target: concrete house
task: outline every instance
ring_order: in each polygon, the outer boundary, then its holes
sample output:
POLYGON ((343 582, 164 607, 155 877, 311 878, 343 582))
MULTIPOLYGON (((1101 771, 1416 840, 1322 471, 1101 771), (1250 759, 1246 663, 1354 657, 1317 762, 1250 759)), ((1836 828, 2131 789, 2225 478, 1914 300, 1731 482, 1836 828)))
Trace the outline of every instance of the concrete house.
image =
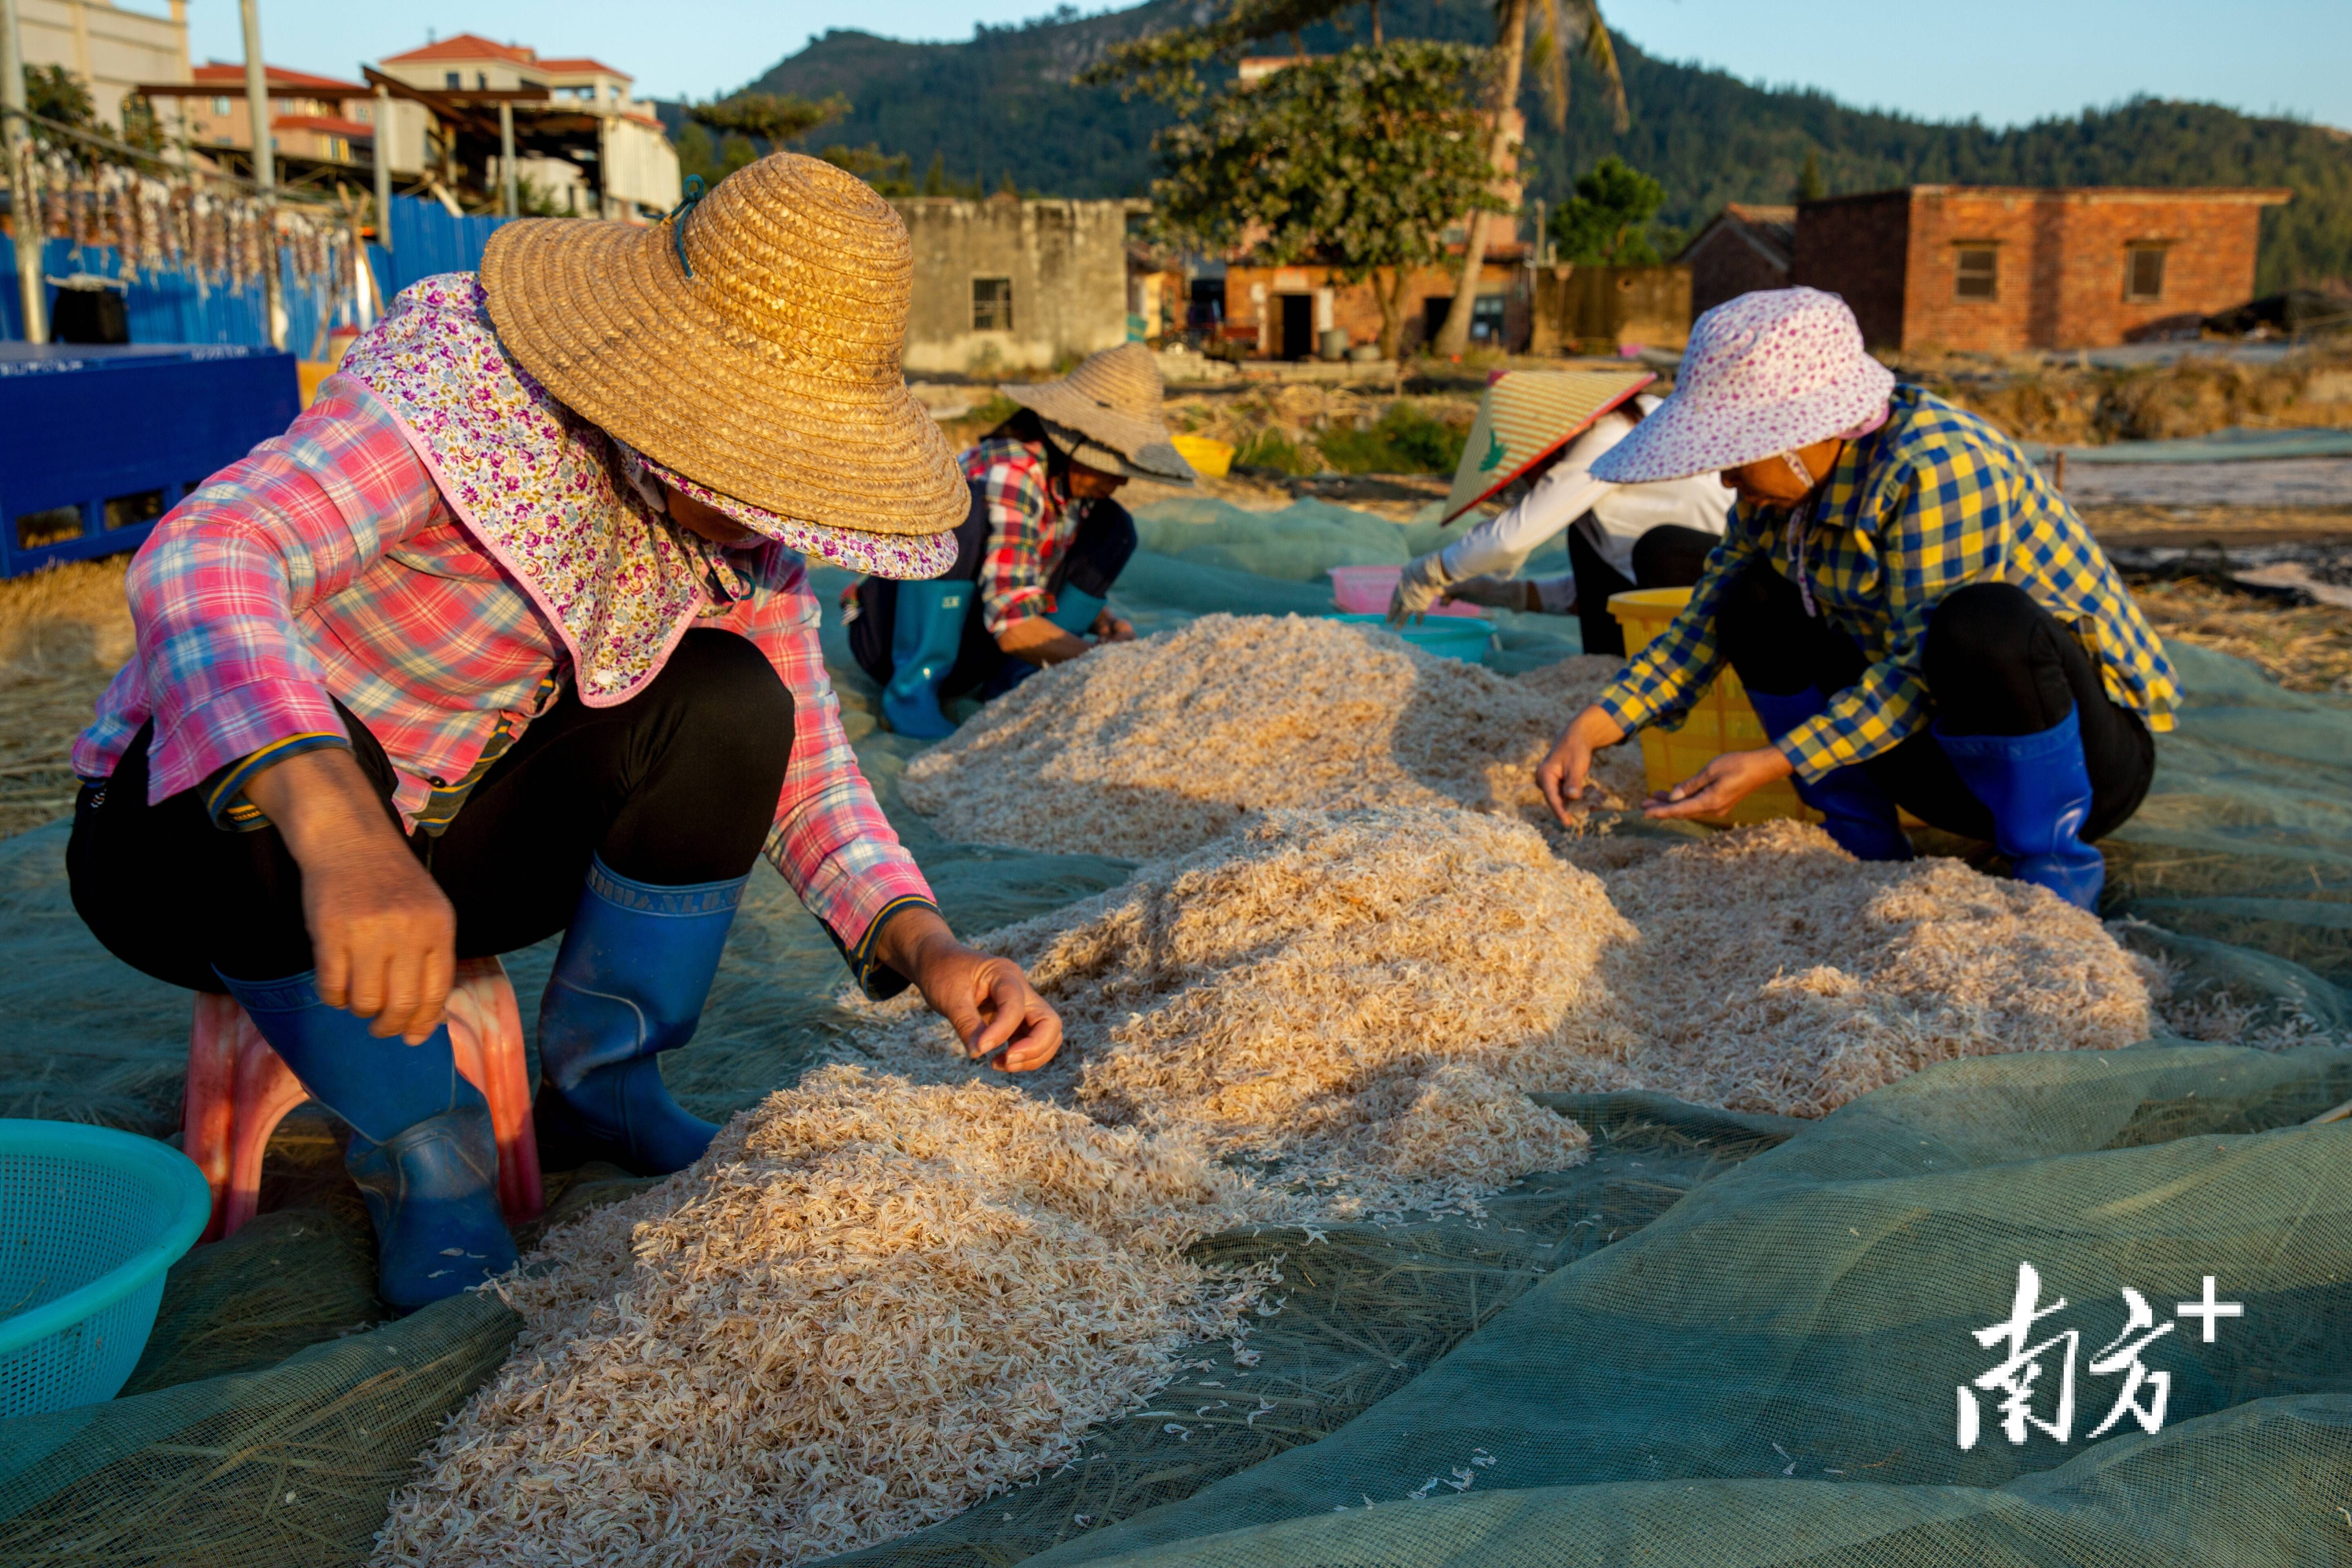
POLYGON ((145 82, 181 83, 190 79, 185 0, 168 0, 165 16, 153 14, 153 6, 128 10, 107 0, 19 0, 20 37, 27 66, 61 66, 88 86, 98 119, 120 128, 121 100, 145 82))
POLYGON ((1130 312, 1129 219, 1150 210, 1142 200, 1018 200, 1004 195, 979 200, 913 196, 894 201, 913 242, 914 278, 904 364, 908 373, 925 374, 1045 371, 1128 341, 1130 312))
POLYGON ((1837 292, 1853 307, 1872 346, 2000 353, 2113 345, 2174 320, 2195 319, 2241 303, 2252 296, 2261 211, 2291 199, 2291 191, 2273 188, 1989 187, 1918 185, 1800 204, 1790 281, 1837 292))

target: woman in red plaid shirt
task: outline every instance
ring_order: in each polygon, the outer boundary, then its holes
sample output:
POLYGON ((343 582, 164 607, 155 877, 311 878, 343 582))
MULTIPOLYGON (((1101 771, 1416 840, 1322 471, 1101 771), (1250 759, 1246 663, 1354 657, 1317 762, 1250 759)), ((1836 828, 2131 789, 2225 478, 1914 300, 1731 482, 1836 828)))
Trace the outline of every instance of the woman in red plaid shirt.
POLYGON ((884 721, 897 732, 929 739, 953 732, 942 700, 969 695, 985 702, 1046 665, 1079 658, 1100 641, 1127 640, 1134 629, 1109 609, 1108 595, 1138 543, 1132 519, 1112 497, 1131 477, 1190 486, 1194 472, 1170 441, 1161 413, 1163 383, 1152 352, 1139 342, 1096 353, 1062 379, 1000 389, 1021 408, 960 458, 971 496, 953 566, 934 580, 905 583, 882 573, 862 580, 851 599, 850 643, 860 666, 881 683, 884 721))
POLYGON ((803 554, 910 579, 946 570, 969 500, 961 472, 898 370, 908 300, 908 241, 898 216, 863 184, 813 159, 782 153, 744 169, 655 228, 560 219, 509 224, 491 241, 480 273, 433 277, 405 290, 289 430, 199 489, 157 527, 128 577, 139 646, 74 752, 83 780, 68 859, 77 909, 109 949, 151 975, 234 996, 308 1091, 354 1128, 348 1160, 376 1224, 382 1297, 404 1310, 478 1283, 516 1259, 493 1193, 497 1157, 484 1099, 457 1070, 443 1013, 456 963, 564 935, 541 1014, 537 1141, 551 1168, 603 1159, 646 1174, 689 1164, 715 1131, 671 1100, 655 1058, 692 1037, 751 866, 763 852, 822 921, 870 995, 917 985, 975 1055, 1023 1071, 1055 1054, 1061 1023, 1014 965, 957 943, 856 767, 824 669, 803 554))

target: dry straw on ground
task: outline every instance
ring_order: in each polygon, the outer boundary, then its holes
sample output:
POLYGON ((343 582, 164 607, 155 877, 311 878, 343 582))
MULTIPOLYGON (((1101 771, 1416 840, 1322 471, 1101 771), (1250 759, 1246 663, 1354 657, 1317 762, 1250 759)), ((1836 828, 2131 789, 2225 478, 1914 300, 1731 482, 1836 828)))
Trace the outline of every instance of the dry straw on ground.
MULTIPOLYGON (((1146 859, 1186 851, 1218 837, 1248 813, 1279 807, 1458 806, 1539 816, 1532 770, 1565 722, 1619 668, 1615 660, 1581 657, 1517 679, 1414 649, 1382 631, 1312 618, 1214 616, 1138 643, 1108 647, 1044 672, 988 706, 952 738, 911 762, 900 782, 904 798, 951 838, 1046 850, 1077 847, 1146 859)), ((1643 787, 1639 754, 1630 746, 1606 753, 1596 776, 1615 800, 1639 795, 1643 787)))
POLYGON ((646 1194, 562 1230, 500 1289, 529 1322, 514 1355, 425 1453, 424 1476, 396 1497, 374 1563, 648 1565, 719 1568, 796 1563, 919 1529, 1072 1455, 1079 1436, 1169 1378, 1177 1349, 1205 1336, 1236 1336, 1264 1282, 1213 1276, 1180 1256, 1193 1238, 1248 1216, 1244 1181, 1177 1143, 1112 1129, 1001 1086, 919 1087, 834 1068, 737 1117, 702 1162, 646 1194))
POLYGON ((123 590, 124 559, 63 564, 0 584, 0 837, 53 820, 68 810, 77 786, 68 753, 74 737, 89 723, 98 698, 132 648, 132 628, 123 590))

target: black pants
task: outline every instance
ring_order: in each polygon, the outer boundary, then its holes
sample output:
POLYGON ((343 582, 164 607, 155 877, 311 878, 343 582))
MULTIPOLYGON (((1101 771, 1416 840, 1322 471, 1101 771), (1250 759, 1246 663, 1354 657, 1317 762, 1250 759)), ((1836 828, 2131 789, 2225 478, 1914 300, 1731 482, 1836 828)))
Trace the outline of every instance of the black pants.
MULTIPOLYGON (((1132 515, 1114 500, 1096 500, 1047 581, 1047 591, 1057 595, 1066 587, 1106 599, 1138 545, 1132 515)), ((895 629, 898 582, 869 575, 857 587, 858 617, 847 627, 852 652, 862 668, 877 681, 887 683, 894 672, 891 647, 895 629)), ((1007 666, 1026 666, 1006 655, 985 627, 976 601, 966 618, 957 659, 940 690, 942 700, 976 692, 991 697, 1009 685, 1007 666)), ((973 482, 971 511, 957 531, 959 551, 956 563, 940 580, 977 582, 990 544, 990 523, 980 483, 973 482)))
POLYGON ((1720 536, 1677 525, 1664 525, 1649 530, 1636 541, 1631 556, 1635 576, 1630 581, 1602 557, 1580 526, 1570 530, 1568 547, 1577 594, 1577 613, 1585 653, 1622 658, 1626 654, 1622 629, 1607 606, 1610 595, 1636 588, 1688 587, 1699 582, 1706 558, 1721 542, 1720 536))
MULTIPOLYGON (((793 700, 754 645, 727 631, 689 632, 646 689, 621 705, 590 710, 570 689, 490 767, 440 836, 410 835, 411 848, 455 906, 459 959, 509 952, 548 937, 568 925, 593 854, 625 878, 667 887, 730 879, 748 872, 772 824, 793 741, 793 700)), ((200 786, 147 805, 149 726, 139 733, 109 781, 82 790, 67 857, 76 910, 109 951, 147 974, 193 990, 223 991, 214 967, 240 979, 270 980, 313 968, 297 865, 275 827, 236 833, 214 826, 200 786)), ((355 758, 394 820, 394 773, 379 742, 345 710, 355 758)))
MULTIPOLYGON (((1954 735, 2022 735, 2042 732, 2076 711, 2094 799, 2082 838, 2095 841, 2136 812, 2152 781, 2155 745, 2140 716, 2107 698, 2095 668, 2074 637, 2022 589, 2005 584, 1979 584, 1957 590, 1934 607, 1921 659, 1937 723, 1954 735)), ((1868 663, 1852 639, 1820 618, 1806 616, 1798 587, 1760 561, 1748 568, 1717 615, 1720 643, 1743 684, 1760 693, 1788 695, 1815 686, 1827 697, 1854 683, 1868 663)), ((1994 837, 1990 812, 1967 787, 1933 735, 1925 726, 1863 766, 1896 803, 1933 826, 1985 841, 1994 837)))

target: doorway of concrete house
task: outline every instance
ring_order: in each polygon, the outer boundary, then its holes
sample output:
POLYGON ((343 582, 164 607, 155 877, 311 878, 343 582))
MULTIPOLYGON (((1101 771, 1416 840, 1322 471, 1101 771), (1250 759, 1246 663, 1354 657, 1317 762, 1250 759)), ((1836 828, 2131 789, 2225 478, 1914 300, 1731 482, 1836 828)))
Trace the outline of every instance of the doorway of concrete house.
POLYGON ((1293 361, 1309 359, 1315 354, 1313 296, 1309 294, 1283 294, 1278 297, 1281 307, 1281 358, 1293 361))

